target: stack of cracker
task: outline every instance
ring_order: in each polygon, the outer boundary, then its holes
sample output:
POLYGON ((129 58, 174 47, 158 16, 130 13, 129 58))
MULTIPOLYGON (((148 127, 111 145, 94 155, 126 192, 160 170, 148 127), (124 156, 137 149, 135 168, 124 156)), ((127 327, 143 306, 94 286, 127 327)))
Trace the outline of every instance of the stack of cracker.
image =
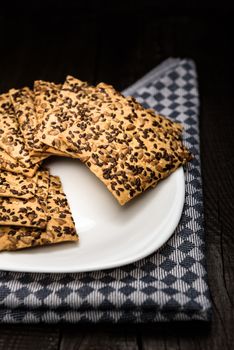
POLYGON ((56 243, 69 240, 77 240, 73 219, 59 178, 50 176, 48 172, 40 168, 42 161, 52 155, 76 158, 85 163, 90 170, 101 180, 121 205, 123 205, 150 187, 155 187, 157 183, 168 176, 180 166, 186 164, 192 156, 182 143, 182 126, 150 110, 145 109, 133 98, 123 96, 111 86, 101 83, 96 86, 92 86, 69 75, 63 85, 41 81, 35 81, 33 91, 26 87, 19 89, 12 89, 7 93, 0 95, 0 226, 0 250, 12 250, 51 243, 56 243))
POLYGON ((59 151, 42 143, 37 137, 37 128, 39 127, 42 116, 52 110, 59 90, 60 86, 53 83, 48 83, 41 81, 36 81, 34 85, 34 92, 27 87, 20 89, 12 89, 7 93, 0 95, 0 169, 24 175, 30 177, 34 176, 39 166, 43 160, 51 155, 64 155, 59 151))
POLYGON ((78 239, 75 228, 70 209, 59 178, 54 176, 49 175, 49 172, 45 170, 39 170, 34 177, 30 178, 20 174, 15 174, 4 171, 0 173, 0 250, 14 250, 41 245, 45 245, 70 241, 77 241, 78 239))
POLYGON ((7 250, 14 250, 36 246, 78 240, 72 215, 64 193, 60 179, 49 174, 49 172, 40 168, 42 161, 51 155, 64 155, 59 151, 47 146, 36 137, 41 117, 53 108, 60 86, 53 83, 48 83, 36 80, 33 91, 26 87, 21 89, 12 89, 7 93, 0 95, 0 221, 0 251, 7 250))

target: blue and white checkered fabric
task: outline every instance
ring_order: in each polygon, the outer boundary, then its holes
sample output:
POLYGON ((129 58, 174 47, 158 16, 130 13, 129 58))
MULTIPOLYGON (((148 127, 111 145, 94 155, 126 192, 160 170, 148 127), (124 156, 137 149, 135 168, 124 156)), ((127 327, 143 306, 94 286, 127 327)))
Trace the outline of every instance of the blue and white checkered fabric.
POLYGON ((155 109, 162 114, 184 124, 184 141, 195 157, 188 165, 186 169, 186 197, 182 216, 179 224, 173 236, 159 251, 140 261, 123 267, 104 271, 74 274, 43 274, 0 272, 0 323, 22 323, 93 322, 149 322, 179 320, 209 320, 211 311, 204 252, 203 204, 199 150, 199 134, 198 119, 199 99, 197 85, 196 69, 193 62, 189 60, 169 59, 148 74, 124 92, 125 95, 132 95, 146 107, 155 109))

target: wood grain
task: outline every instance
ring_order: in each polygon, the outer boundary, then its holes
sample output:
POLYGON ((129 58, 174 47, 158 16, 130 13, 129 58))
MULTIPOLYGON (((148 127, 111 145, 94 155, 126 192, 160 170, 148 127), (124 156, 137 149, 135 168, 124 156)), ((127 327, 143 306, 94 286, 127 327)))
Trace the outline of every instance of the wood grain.
POLYGON ((105 349, 110 350, 138 350, 138 347, 136 335, 136 327, 120 326, 120 325, 113 327, 108 325, 104 326, 89 326, 83 327, 79 326, 71 328, 65 327, 62 332, 62 338, 60 346, 60 350, 88 350, 101 350, 105 349))
POLYGON ((102 80, 122 90, 155 66, 168 56, 191 57, 197 65, 201 98, 201 116, 200 120, 202 168, 205 206, 205 219, 207 263, 213 304, 213 320, 211 325, 193 322, 187 323, 152 325, 137 325, 59 326, 0 326, 0 349, 51 349, 64 350, 85 349, 170 350, 232 350, 234 342, 233 326, 234 322, 234 237, 233 233, 234 221, 234 119, 233 114, 234 60, 232 46, 232 16, 202 16, 199 12, 173 15, 172 9, 168 12, 162 7, 154 7, 151 2, 150 11, 144 11, 138 6, 136 10, 128 8, 125 13, 115 10, 99 11, 86 6, 63 17, 61 10, 54 16, 47 16, 40 31, 36 25, 41 17, 37 14, 29 17, 27 15, 2 17, 0 23, 2 36, 0 62, 0 87, 1 91, 31 83, 36 79, 49 79, 59 82, 63 80, 66 74, 73 74, 94 83, 102 80), (15 39, 16 31, 20 39, 15 39))
POLYGON ((11 325, 13 326, 8 326, 0 327, 0 350, 10 350, 14 349, 21 350, 57 350, 59 347, 59 329, 51 326, 44 327, 24 326, 17 326, 11 325))

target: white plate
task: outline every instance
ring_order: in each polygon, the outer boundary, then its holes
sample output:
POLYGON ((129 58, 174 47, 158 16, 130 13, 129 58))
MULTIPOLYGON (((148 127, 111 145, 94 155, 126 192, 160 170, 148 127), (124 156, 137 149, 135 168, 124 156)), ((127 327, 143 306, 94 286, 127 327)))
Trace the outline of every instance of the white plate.
POLYGON ((166 242, 172 234, 178 224, 182 211, 185 193, 184 175, 183 168, 179 169, 155 188, 147 191, 126 205, 121 207, 101 182, 79 161, 72 159, 52 158, 47 164, 51 170, 52 174, 60 176, 76 223, 80 238, 80 243, 70 243, 26 250, 15 252, 5 252, 0 254, 0 269, 12 271, 39 272, 81 272, 111 268, 127 264, 138 260, 154 252, 166 242))

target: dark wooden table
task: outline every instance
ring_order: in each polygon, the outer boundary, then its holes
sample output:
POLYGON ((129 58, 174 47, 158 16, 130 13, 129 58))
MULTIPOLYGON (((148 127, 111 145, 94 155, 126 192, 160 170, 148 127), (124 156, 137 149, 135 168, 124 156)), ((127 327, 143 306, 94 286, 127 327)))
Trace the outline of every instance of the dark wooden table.
POLYGON ((202 169, 204 192, 207 265, 213 305, 213 319, 211 325, 192 323, 141 325, 72 325, 36 325, 0 325, 0 350, 27 349, 58 350, 93 349, 149 350, 154 349, 225 350, 234 348, 234 200, 234 95, 234 63, 232 30, 233 24, 233 16, 231 11, 203 11, 201 7, 184 11, 165 7, 149 6, 132 7, 123 5, 113 9, 84 6, 69 8, 57 8, 56 11, 34 8, 34 12, 15 8, 8 5, 8 11, 0 12, 0 31, 1 35, 0 58, 0 92, 24 85, 31 85, 35 78, 62 82, 67 74, 71 74, 93 83, 104 81, 112 84, 121 91, 169 56, 194 58, 198 68, 201 99, 201 109, 200 118, 202 169))

